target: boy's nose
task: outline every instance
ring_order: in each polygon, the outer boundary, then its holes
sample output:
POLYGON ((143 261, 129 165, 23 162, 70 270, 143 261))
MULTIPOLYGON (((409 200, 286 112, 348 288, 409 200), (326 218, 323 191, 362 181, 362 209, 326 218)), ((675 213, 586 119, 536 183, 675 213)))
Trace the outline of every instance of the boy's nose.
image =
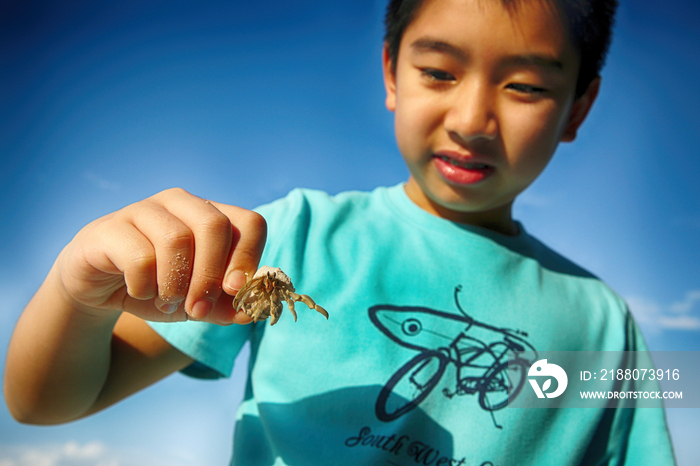
POLYGON ((477 139, 483 139, 492 140, 496 138, 498 131, 498 123, 495 110, 494 100, 488 85, 484 83, 463 81, 454 91, 453 95, 448 97, 448 107, 445 114, 443 124, 446 131, 452 136, 466 142, 470 142, 477 139))

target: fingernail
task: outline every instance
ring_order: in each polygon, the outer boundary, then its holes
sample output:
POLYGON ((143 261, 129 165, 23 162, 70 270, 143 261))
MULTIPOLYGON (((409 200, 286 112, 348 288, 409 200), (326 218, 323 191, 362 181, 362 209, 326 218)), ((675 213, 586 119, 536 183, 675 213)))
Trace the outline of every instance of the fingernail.
POLYGON ((156 298, 156 306, 159 310, 165 314, 173 314, 177 309, 182 301, 165 301, 160 298, 156 298))
POLYGON ((210 313, 213 307, 213 302, 205 299, 205 300, 196 301, 189 315, 194 319, 201 320, 207 317, 210 313))
POLYGON ((176 311, 178 307, 178 303, 170 303, 162 306, 160 309, 164 314, 172 314, 176 311))
POLYGON ((233 290, 237 291, 241 289, 245 284, 247 280, 246 274, 240 270, 236 270, 229 272, 225 278, 225 282, 226 286, 233 290))

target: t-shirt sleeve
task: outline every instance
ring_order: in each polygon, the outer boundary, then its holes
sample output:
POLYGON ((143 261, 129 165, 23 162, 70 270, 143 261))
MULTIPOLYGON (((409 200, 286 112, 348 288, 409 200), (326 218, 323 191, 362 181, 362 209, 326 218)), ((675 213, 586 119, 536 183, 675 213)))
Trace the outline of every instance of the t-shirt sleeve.
MULTIPOLYGON (((621 435, 625 437, 621 443, 623 447, 618 464, 633 466, 650 465, 676 465, 673 450, 663 407, 661 400, 656 401, 657 407, 650 407, 649 400, 645 400, 642 407, 617 409, 622 420, 620 428, 621 435)), ((628 313, 628 349, 636 355, 635 367, 653 367, 653 363, 642 335, 632 317, 628 313)), ((657 380, 645 380, 642 384, 638 384, 632 389, 640 391, 656 391, 661 390, 657 380)))
POLYGON ((195 360, 193 364, 183 370, 183 374, 197 378, 210 379, 229 377, 232 373, 235 359, 247 339, 251 330, 249 325, 243 326, 238 325, 222 326, 200 322, 189 322, 174 323, 148 322, 151 327, 170 344, 195 360))

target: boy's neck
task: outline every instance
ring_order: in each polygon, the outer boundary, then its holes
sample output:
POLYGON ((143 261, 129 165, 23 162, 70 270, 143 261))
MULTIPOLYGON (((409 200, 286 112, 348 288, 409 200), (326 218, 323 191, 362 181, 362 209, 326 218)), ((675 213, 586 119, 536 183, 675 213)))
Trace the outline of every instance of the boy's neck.
POLYGON ((520 229, 517 223, 512 219, 512 203, 493 209, 485 211, 473 212, 466 212, 453 210, 439 204, 428 197, 424 193, 413 179, 410 177, 404 188, 407 195, 412 202, 425 211, 435 216, 457 223, 483 228, 508 236, 516 236, 520 233, 520 229))

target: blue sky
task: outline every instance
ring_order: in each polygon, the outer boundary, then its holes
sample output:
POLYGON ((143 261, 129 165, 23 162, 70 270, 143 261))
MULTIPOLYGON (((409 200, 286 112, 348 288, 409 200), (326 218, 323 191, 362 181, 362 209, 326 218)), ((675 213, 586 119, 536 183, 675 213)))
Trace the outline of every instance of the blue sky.
MULTIPOLYGON (((408 176, 394 144, 391 115, 385 110, 380 68, 383 0, 211 1, 178 0, 141 2, 4 0, 0 5, 0 145, 2 155, 0 221, 0 370, 13 324, 63 246, 87 222, 169 187, 180 186, 200 196, 251 208, 284 195, 294 187, 309 187, 334 192, 396 184, 408 176)), ((600 276, 627 299, 653 351, 700 351, 700 202, 697 115, 700 97, 696 81, 700 73, 700 4, 694 0, 623 0, 599 99, 575 143, 562 146, 549 168, 516 204, 516 214, 530 232, 600 276)), ((242 363, 232 381, 213 383, 196 382, 178 375, 91 419, 53 429, 17 425, 0 405, 0 466, 167 465, 226 464, 231 448, 232 420, 241 391, 242 363)), ((667 412, 681 464, 700 464, 697 442, 699 410, 678 409, 667 412)))

